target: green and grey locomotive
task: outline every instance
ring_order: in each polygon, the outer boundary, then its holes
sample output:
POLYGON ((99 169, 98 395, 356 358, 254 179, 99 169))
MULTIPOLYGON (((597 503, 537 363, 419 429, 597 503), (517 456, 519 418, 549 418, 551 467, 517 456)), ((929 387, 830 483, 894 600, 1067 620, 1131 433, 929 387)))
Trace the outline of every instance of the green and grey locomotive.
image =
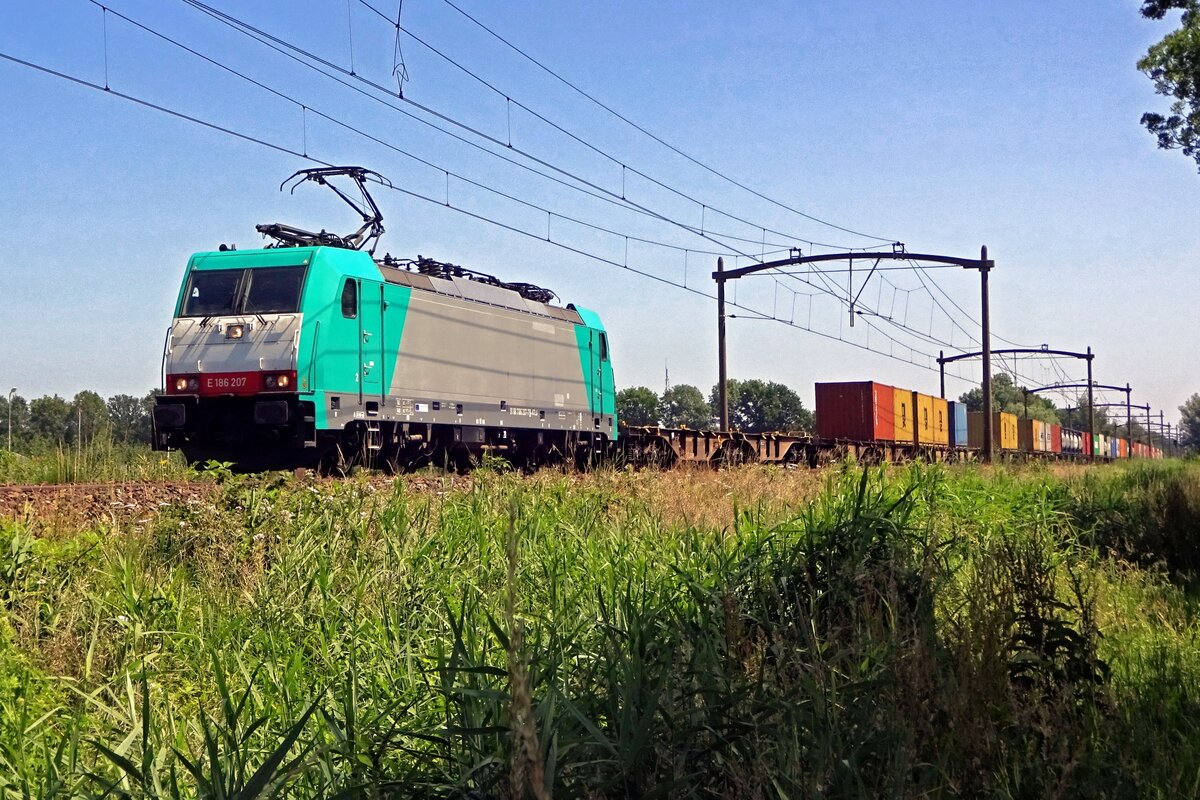
POLYGON ((488 275, 426 259, 378 259, 358 248, 383 231, 378 212, 361 182, 371 173, 357 167, 297 173, 324 185, 330 176, 348 175, 359 184, 369 208, 358 209, 368 223, 353 237, 315 234, 280 225, 257 226, 280 244, 255 250, 224 249, 192 255, 184 275, 164 355, 165 391, 154 408, 155 447, 181 450, 189 461, 220 460, 248 469, 328 465, 340 470, 364 462, 399 469, 438 459, 462 465, 488 451, 522 464, 550 463, 567 458, 589 459, 603 452, 617 437, 613 377, 607 335, 596 313, 575 305, 557 306, 552 293, 535 286, 502 282, 488 275))

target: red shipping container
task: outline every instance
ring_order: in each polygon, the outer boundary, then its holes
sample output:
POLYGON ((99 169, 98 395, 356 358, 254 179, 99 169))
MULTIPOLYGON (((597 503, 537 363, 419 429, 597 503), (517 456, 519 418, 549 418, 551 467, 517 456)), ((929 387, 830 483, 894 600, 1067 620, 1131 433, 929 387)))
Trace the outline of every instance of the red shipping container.
POLYGON ((1051 451, 1057 453, 1062 453, 1062 427, 1057 424, 1050 424, 1051 438, 1051 451))
POLYGON ((1093 455, 1092 442, 1092 437, 1090 432, 1082 432, 1083 442, 1082 454, 1089 456, 1093 455))
POLYGON ((1121 458, 1128 458, 1129 456, 1128 440, 1124 439, 1118 439, 1119 443, 1118 456, 1121 458))
POLYGON ((874 382, 863 382, 819 383, 815 384, 817 429, 819 437, 829 439, 846 439, 858 441, 895 440, 894 409, 893 405, 894 387, 874 382))

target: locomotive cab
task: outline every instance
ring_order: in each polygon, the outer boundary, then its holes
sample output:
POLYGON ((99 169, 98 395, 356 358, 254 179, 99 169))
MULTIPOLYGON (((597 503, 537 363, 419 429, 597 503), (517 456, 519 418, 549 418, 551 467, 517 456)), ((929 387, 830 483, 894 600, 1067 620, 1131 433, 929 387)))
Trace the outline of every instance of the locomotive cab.
POLYGON ((180 291, 164 355, 164 392, 154 408, 155 444, 159 449, 181 449, 189 461, 216 459, 270 467, 272 458, 247 459, 247 454, 271 454, 278 462, 294 461, 294 451, 312 447, 315 437, 312 403, 303 401, 299 384, 299 348, 304 320, 303 297, 312 264, 312 251, 293 248, 195 254, 190 261, 180 291), (293 454, 280 459, 281 450, 293 454))

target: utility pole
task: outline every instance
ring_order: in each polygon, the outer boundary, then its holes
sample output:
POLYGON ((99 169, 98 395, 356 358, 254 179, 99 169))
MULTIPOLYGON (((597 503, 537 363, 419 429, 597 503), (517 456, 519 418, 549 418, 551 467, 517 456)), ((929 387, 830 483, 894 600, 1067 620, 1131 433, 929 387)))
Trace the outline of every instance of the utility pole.
POLYGON ((940 382, 940 399, 946 399, 945 390, 945 380, 944 355, 944 351, 939 351, 940 382))
POLYGON ((1094 460, 1096 449, 1096 441, 1094 413, 1093 376, 1093 357, 1092 348, 1088 345, 1087 352, 1087 379, 1088 401, 1088 420, 1090 444, 1089 460, 1094 460))
POLYGON ((13 398, 18 388, 14 387, 9 390, 8 397, 7 446, 7 450, 12 453, 12 420, 13 398))
MULTIPOLYGON (((1131 398, 1131 388, 1128 381, 1125 388, 1126 398, 1127 424, 1127 435, 1126 439, 1132 449, 1133 438, 1132 433, 1131 398)), ((1149 413, 1149 408, 1147 405, 1147 413, 1149 413)))
POLYGON ((982 338, 981 344, 983 364, 982 389, 983 398, 982 455, 984 463, 990 463, 993 459, 993 429, 992 408, 990 320, 988 279, 991 266, 988 260, 987 248, 985 244, 981 248, 980 262, 981 290, 981 316, 982 338))
POLYGON ((723 258, 719 257, 717 263, 717 272, 718 276, 717 283, 718 329, 718 371, 719 427, 721 431, 729 431, 729 425, 727 370, 725 294, 725 281, 723 277, 724 267, 723 258))

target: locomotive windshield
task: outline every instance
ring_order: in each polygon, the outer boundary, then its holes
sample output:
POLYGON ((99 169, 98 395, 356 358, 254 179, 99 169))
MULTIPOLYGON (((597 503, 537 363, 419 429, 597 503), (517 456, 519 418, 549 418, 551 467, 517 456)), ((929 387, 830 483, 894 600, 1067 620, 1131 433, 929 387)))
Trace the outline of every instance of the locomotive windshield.
POLYGON ((247 270, 246 279, 247 283, 244 304, 244 313, 286 313, 299 311, 300 296, 306 269, 302 266, 291 267, 247 270))
POLYGON ((299 311, 300 297, 307 268, 303 266, 217 270, 194 270, 190 275, 180 316, 217 316, 242 314, 291 313, 299 311))

